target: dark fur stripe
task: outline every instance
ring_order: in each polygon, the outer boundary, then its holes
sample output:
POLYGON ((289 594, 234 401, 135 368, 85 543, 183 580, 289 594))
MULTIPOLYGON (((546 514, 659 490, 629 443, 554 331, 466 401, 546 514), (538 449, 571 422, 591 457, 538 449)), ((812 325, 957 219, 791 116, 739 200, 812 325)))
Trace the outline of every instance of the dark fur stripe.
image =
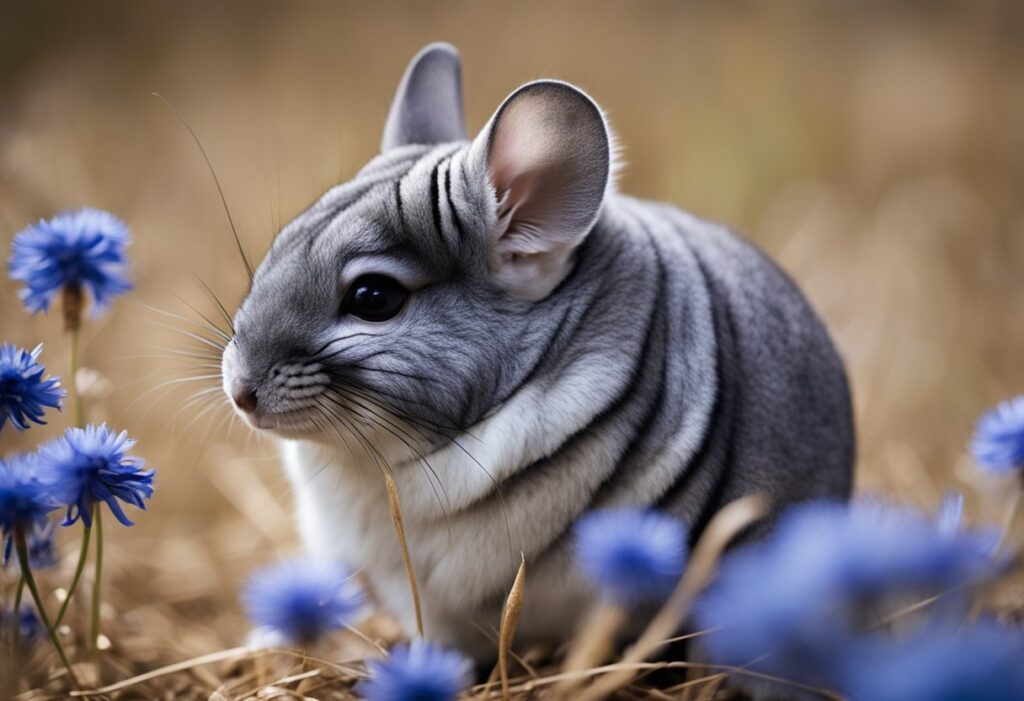
MULTIPOLYGON (((660 309, 656 296, 648 314, 644 339, 641 351, 636 356, 630 372, 630 378, 624 385, 620 393, 585 425, 567 437, 551 455, 535 461, 518 472, 503 485, 503 489, 514 490, 517 482, 532 479, 538 471, 550 466, 561 467, 560 461, 565 452, 573 449, 578 442, 597 432, 601 431, 609 421, 614 421, 628 405, 636 400, 644 388, 641 379, 646 367, 648 358, 652 352, 656 332, 662 330, 663 324, 659 323, 660 309)), ((659 287, 665 276, 664 266, 656 247, 659 287)), ((623 464, 621 460, 604 484, 613 478, 623 464)), ((556 542, 567 535, 572 526, 571 522, 564 533, 557 536, 552 542, 556 542)), ((661 375, 664 376, 667 354, 661 363, 661 375)), ((547 349, 541 359, 551 359, 547 349)), ((599 487, 591 501, 595 500, 602 487, 599 487)), ((582 317, 574 330, 583 323, 582 317)), ((663 383, 659 382, 659 397, 663 383)), ((661 399, 655 399, 654 406, 658 404, 661 399)), ((650 415, 649 410, 645 417, 645 422, 650 415)), ((565 318, 559 326, 564 327, 565 318)), ((520 384, 521 388, 528 380, 520 384)), ((643 422, 635 428, 643 426, 643 422)))
POLYGON ((430 176, 430 194, 433 222, 436 234, 443 245, 445 241, 442 225, 440 209, 439 190, 439 185, 438 181, 440 168, 443 162, 448 159, 444 159, 436 164, 430 176))
POLYGON ((551 358, 556 345, 563 341, 569 318, 573 311, 572 305, 567 306, 558 323, 555 327, 556 331, 550 336, 544 349, 537 357, 536 361, 526 373, 522 382, 512 387, 500 400, 496 405, 496 408, 501 406, 512 395, 522 387, 532 381, 547 361, 551 358))
MULTIPOLYGON (((710 471, 715 475, 709 494, 702 499, 703 507, 690 525, 690 547, 694 545, 720 505, 720 500, 728 483, 732 467, 734 442, 732 435, 737 422, 738 409, 735 395, 741 379, 734 376, 739 365, 733 357, 735 333, 733 319, 724 295, 713 295, 713 325, 717 343, 716 364, 717 391, 710 420, 697 453, 680 472, 678 478, 665 492, 656 504, 659 509, 668 509, 686 494, 693 482, 710 471)), ((698 257, 698 267, 708 289, 715 289, 715 284, 698 257)))
MULTIPOLYGON (((721 382, 728 381, 720 363, 719 377, 720 384, 719 395, 721 402, 716 400, 708 435, 712 435, 711 426, 715 427, 715 433, 722 437, 718 442, 721 452, 721 459, 717 461, 705 455, 703 462, 692 462, 688 472, 695 472, 703 468, 705 464, 714 465, 715 477, 710 494, 703 502, 703 507, 690 526, 690 547, 693 547, 722 503, 724 495, 733 475, 734 449, 737 442, 731 438, 736 426, 740 425, 740 403, 734 395, 741 383, 735 381, 727 388, 722 386, 721 382)), ((735 338, 734 324, 730 310, 724 303, 723 315, 729 341, 735 338)), ((709 447, 713 444, 710 439, 706 442, 709 447)), ((720 351, 720 362, 725 354, 720 351)), ((679 491, 685 491, 685 484, 679 491)), ((724 339, 720 336, 720 342, 724 339)))
MULTIPOLYGON (((648 324, 648 329, 642 356, 642 366, 646 366, 655 327, 663 332, 662 343, 664 347, 659 370, 659 380, 655 396, 645 412, 634 435, 608 478, 595 494, 592 501, 599 500, 616 478, 623 475, 629 461, 636 451, 648 438, 654 426, 656 418, 662 409, 665 393, 665 380, 669 358, 668 346, 670 341, 667 335, 668 325, 665 312, 656 303, 648 324)), ((640 219, 636 217, 636 222, 644 229, 650 239, 656 257, 658 274, 656 290, 663 290, 666 278, 665 266, 661 253, 653 236, 640 219)), ((634 376, 633 381, 639 384, 639 376, 634 376)))
POLYGON ((451 168, 449 167, 447 172, 447 176, 445 184, 445 194, 455 228, 461 242, 465 237, 465 231, 457 209, 452 199, 451 190, 451 168))
POLYGON ((398 218, 400 226, 404 231, 405 228, 405 220, 403 203, 401 193, 401 185, 402 179, 400 178, 394 182, 396 183, 394 187, 398 218))

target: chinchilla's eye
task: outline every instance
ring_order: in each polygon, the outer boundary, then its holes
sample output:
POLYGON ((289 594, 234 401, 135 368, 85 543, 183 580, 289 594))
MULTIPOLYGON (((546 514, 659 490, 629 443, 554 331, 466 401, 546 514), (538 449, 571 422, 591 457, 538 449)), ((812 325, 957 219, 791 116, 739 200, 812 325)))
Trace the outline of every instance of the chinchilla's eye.
POLYGON ((342 314, 351 314, 367 321, 379 322, 391 319, 402 309, 409 295, 408 290, 394 278, 379 274, 367 274, 359 277, 352 283, 342 304, 341 310, 342 314))

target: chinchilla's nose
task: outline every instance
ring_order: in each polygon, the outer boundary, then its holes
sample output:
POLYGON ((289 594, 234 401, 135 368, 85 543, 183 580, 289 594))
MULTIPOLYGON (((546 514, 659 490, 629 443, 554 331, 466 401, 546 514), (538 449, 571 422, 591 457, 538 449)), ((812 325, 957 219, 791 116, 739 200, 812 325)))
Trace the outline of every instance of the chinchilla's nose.
POLYGON ((239 380, 234 383, 232 393, 232 397, 235 404, 238 408, 248 413, 254 413, 258 405, 256 392, 245 380, 239 380))

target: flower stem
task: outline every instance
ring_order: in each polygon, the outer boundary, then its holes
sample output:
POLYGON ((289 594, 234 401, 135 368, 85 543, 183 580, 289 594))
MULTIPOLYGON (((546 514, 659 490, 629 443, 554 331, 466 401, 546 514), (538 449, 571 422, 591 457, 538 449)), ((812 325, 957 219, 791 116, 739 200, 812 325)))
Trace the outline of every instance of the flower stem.
POLYGON ((1020 540, 1017 533, 1017 526, 1024 508, 1024 484, 1018 481, 1004 518, 1003 531, 996 551, 1002 553, 1008 548, 1019 549, 1020 545, 1020 540))
POLYGON ((17 585, 14 602, 14 611, 17 612, 20 608, 23 596, 23 592, 25 587, 25 578, 24 574, 21 574, 17 585))
POLYGON ((80 336, 80 332, 78 328, 70 328, 70 374, 69 383, 73 398, 73 425, 80 428, 84 427, 84 404, 77 385, 77 377, 80 361, 79 354, 80 336))
POLYGON ((64 665, 75 688, 80 686, 65 650, 47 614, 37 586, 31 572, 27 545, 23 528, 17 528, 14 534, 15 546, 17 552, 23 580, 30 591, 39 616, 60 658, 64 665))
POLYGON ((12 612, 14 616, 12 656, 16 661, 20 648, 20 615, 21 603, 25 586, 25 577, 23 573, 19 575, 19 579, 17 584, 12 612))
POLYGON ((87 558, 91 532, 92 528, 85 525, 83 533, 79 556, 74 575, 64 600, 54 622, 55 626, 59 627, 63 619, 73 595, 76 590, 81 578, 87 558))
POLYGON ((95 573, 93 588, 91 628, 91 638, 96 669, 96 682, 100 684, 99 648, 100 626, 101 584, 103 557, 103 533, 100 502, 94 504, 93 519, 96 528, 95 573))

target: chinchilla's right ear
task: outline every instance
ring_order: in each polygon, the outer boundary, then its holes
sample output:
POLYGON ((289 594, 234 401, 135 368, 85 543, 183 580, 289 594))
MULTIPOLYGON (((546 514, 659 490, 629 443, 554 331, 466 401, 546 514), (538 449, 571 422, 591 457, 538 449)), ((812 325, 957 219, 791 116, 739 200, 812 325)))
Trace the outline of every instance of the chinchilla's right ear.
POLYGON ((495 230, 488 232, 491 255, 490 265, 496 283, 511 295, 526 300, 538 300, 550 293, 567 273, 572 253, 582 242, 598 218, 610 178, 611 160, 611 135, 603 114, 595 102, 579 88, 561 81, 543 80, 524 85, 509 96, 471 146, 468 163, 472 177, 488 183, 497 222, 495 230))
POLYGON ((410 63, 396 92, 384 130, 381 147, 382 152, 405 145, 416 144, 431 145, 467 139, 463 113, 461 81, 461 66, 457 51, 452 45, 445 43, 433 43, 421 50, 410 63))

